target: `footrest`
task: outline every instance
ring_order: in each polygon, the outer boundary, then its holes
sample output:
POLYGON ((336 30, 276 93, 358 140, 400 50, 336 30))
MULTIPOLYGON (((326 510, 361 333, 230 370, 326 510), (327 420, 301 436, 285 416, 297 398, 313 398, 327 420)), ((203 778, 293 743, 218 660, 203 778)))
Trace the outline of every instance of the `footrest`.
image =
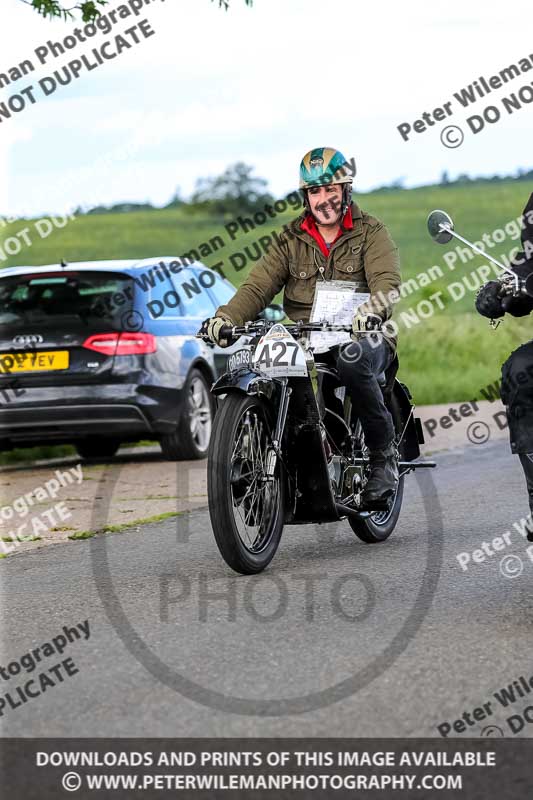
POLYGON ((428 468, 434 468, 438 465, 433 461, 422 460, 424 461, 402 461, 398 463, 399 468, 409 469, 428 468))

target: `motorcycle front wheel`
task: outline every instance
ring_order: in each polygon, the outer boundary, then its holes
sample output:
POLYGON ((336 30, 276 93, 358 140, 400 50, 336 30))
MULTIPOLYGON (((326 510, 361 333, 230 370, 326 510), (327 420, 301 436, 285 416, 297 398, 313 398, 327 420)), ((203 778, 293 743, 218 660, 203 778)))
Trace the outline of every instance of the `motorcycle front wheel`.
POLYGON ((282 461, 277 457, 274 473, 270 476, 267 466, 273 427, 266 403, 259 398, 230 392, 222 402, 215 418, 209 447, 207 476, 209 512, 216 543, 223 558, 232 569, 241 574, 256 574, 265 569, 276 553, 284 524, 285 478, 282 461))

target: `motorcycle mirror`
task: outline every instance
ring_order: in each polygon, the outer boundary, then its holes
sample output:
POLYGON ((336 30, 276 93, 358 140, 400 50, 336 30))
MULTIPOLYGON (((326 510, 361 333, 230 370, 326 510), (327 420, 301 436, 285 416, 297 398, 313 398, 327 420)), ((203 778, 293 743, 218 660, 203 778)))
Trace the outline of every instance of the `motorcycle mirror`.
POLYGON ((454 224, 452 218, 445 212, 441 210, 434 210, 428 215, 427 223, 428 231, 433 240, 440 244, 447 244, 453 237, 450 231, 454 231, 454 224), (444 225, 450 230, 442 229, 444 225))

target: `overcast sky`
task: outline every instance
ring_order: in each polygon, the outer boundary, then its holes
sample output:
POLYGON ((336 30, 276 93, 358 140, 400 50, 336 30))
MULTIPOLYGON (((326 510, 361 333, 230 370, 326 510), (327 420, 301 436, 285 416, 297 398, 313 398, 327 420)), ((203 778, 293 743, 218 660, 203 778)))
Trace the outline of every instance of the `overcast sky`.
POLYGON ((474 136, 465 123, 466 117, 484 109, 527 84, 533 88, 533 69, 465 111, 453 100, 454 116, 404 143, 396 127, 442 105, 479 76, 489 77, 533 54, 529 23, 531 0, 509 0, 503 5, 477 0, 430 3, 426 0, 355 2, 351 0, 255 0, 252 10, 241 0, 232 0, 228 13, 209 0, 155 0, 135 21, 147 17, 156 34, 45 98, 37 87, 38 81, 133 24, 131 19, 120 21, 107 36, 102 34, 40 67, 33 50, 51 40, 62 40, 74 25, 45 21, 20 0, 3 0, 0 15, 0 74, 28 58, 37 70, 1 91, 0 103, 31 84, 39 101, 0 123, 0 214, 37 214, 62 211, 80 205, 134 201, 167 202, 178 185, 187 197, 197 177, 217 174, 237 159, 253 164, 277 197, 295 188, 301 155, 314 146, 334 146, 357 161, 356 188, 362 191, 402 178, 409 187, 437 180, 445 168, 451 175, 507 173, 533 166, 533 102, 511 115, 502 110, 501 120, 474 136), (448 149, 440 142, 440 131, 447 123, 463 127, 466 137, 460 148, 448 149))

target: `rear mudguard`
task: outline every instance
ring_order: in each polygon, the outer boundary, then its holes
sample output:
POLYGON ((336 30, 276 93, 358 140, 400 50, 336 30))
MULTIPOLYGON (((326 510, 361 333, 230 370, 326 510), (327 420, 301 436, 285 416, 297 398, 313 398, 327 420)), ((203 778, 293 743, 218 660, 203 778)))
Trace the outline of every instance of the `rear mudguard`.
POLYGON ((411 401, 411 395, 406 385, 395 379, 392 389, 392 394, 393 398, 400 410, 402 422, 402 429, 405 428, 403 439, 403 458, 407 461, 413 461, 420 457, 420 449, 419 445, 424 443, 422 428, 419 419, 414 417, 414 411, 412 414, 413 405, 411 401))

